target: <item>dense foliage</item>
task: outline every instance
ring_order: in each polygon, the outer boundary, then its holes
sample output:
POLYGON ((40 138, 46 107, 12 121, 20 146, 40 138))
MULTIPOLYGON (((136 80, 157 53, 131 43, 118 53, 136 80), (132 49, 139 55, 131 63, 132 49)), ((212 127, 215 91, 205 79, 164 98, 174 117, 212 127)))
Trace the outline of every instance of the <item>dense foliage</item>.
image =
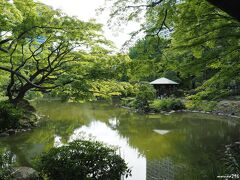
POLYGON ((203 100, 186 100, 185 103, 186 108, 191 110, 206 111, 213 111, 215 108, 218 102, 216 101, 211 101, 207 100, 209 101, 203 100))
POLYGON ((178 14, 175 20, 176 24, 174 28, 172 44, 172 49, 175 51, 167 51, 174 56, 170 56, 173 69, 179 71, 181 76, 184 78, 190 77, 195 84, 195 87, 197 91, 197 98, 206 99, 211 99, 218 98, 229 95, 234 95, 238 92, 236 91, 240 81, 238 75, 240 70, 238 65, 240 56, 239 45, 240 23, 218 9, 203 1, 199 2, 190 0, 177 6, 178 14), (184 30, 185 36, 181 35, 184 30))
POLYGON ((136 94, 134 105, 137 109, 145 111, 149 111, 149 105, 150 101, 152 101, 156 96, 156 92, 155 90, 151 85, 147 84, 140 84, 138 90, 136 94))
POLYGON ((164 111, 177 110, 181 110, 185 108, 185 106, 183 102, 179 99, 173 98, 167 98, 165 99, 157 99, 153 101, 150 105, 151 110, 156 111, 154 112, 164 111))
POLYGON ((7 180, 9 179, 11 174, 13 171, 13 160, 12 153, 8 151, 6 151, 2 149, 0 149, 0 179, 3 180, 7 180))
POLYGON ((46 176, 51 180, 77 180, 81 179, 88 180, 120 180, 122 176, 130 176, 130 171, 127 166, 123 159, 118 155, 117 155, 115 150, 99 142, 88 141, 84 140, 77 140, 66 145, 58 148, 53 148, 48 152, 41 155, 39 159, 37 168, 42 174, 46 176))
POLYGON ((198 2, 194 0, 178 1, 172 0, 154 1, 132 0, 128 1, 122 0, 113 0, 110 23, 115 26, 131 21, 143 18, 140 30, 131 35, 136 39, 139 32, 144 32, 145 36, 139 39, 134 45, 130 43, 129 55, 113 54, 110 50, 112 46, 101 34, 101 25, 94 21, 84 22, 69 16, 58 10, 54 10, 48 6, 32 0, 28 0, 23 2, 18 0, 10 1, 0 0, 1 17, 0 42, 0 73, 1 77, 0 82, 1 94, 6 94, 11 101, 18 101, 24 98, 31 90, 30 97, 51 91, 51 96, 61 97, 66 100, 70 99, 75 101, 86 99, 108 98, 112 96, 126 96, 133 95, 136 90, 134 84, 143 81, 150 81, 163 76, 180 83, 181 88, 195 99, 216 99, 230 95, 237 95, 239 91, 239 45, 240 23, 233 18, 205 1, 198 2), (194 89, 194 94, 188 93, 190 90, 194 89))
POLYGON ((29 0, 23 2, 18 0, 10 1, 0 0, 1 17, 0 24, 0 61, 0 96, 6 95, 12 103, 17 103, 25 97, 32 98, 50 92, 50 96, 72 101, 87 100, 108 99, 114 96, 136 96, 135 106, 148 108, 148 103, 140 93, 146 91, 138 83, 145 81, 151 81, 160 77, 165 77, 180 83, 179 92, 196 101, 203 99, 218 99, 226 96, 239 94, 239 58, 240 54, 239 45, 240 23, 233 18, 205 1, 198 2, 193 0, 179 1, 171 0, 153 1, 133 0, 128 1, 122 0, 112 0, 111 17, 110 23, 115 26, 124 22, 143 19, 140 30, 131 35, 136 39, 139 32, 144 32, 144 37, 139 39, 133 44, 129 43, 130 48, 128 55, 113 54, 111 50, 112 44, 101 35, 102 25, 98 24, 93 20, 89 22, 84 22, 74 17, 69 16, 58 10, 54 10, 50 7, 41 3, 29 0))
POLYGON ((17 128, 18 128, 19 124, 19 119, 23 117, 23 110, 17 107, 16 107, 10 103, 6 101, 0 101, 0 132, 6 129, 17 128))
POLYGON ((240 55, 239 46, 240 22, 230 16, 224 12, 205 1, 185 0, 187 1, 165 0, 160 1, 154 0, 149 1, 139 0, 132 0, 128 1, 116 0, 108 0, 114 2, 111 13, 111 19, 112 25, 121 25, 123 21, 125 22, 137 20, 137 21, 143 17, 145 21, 140 21, 142 22, 140 30, 132 34, 133 39, 136 39, 138 32, 145 32, 145 37, 141 40, 137 41, 133 47, 131 43, 127 44, 131 46, 129 55, 133 60, 132 72, 134 80, 146 80, 150 81, 159 77, 169 75, 170 79, 180 82, 180 87, 187 92, 192 89, 196 89, 192 99, 218 99, 226 96, 239 94, 239 86, 240 82, 239 75, 239 59, 240 55), (139 71, 135 70, 139 67, 139 71))
POLYGON ((75 100, 93 98, 96 96, 110 97, 116 94, 128 93, 123 90, 126 86, 131 88, 130 85, 126 84, 127 78, 129 58, 123 55, 113 55, 111 51, 113 44, 102 36, 102 25, 97 23, 93 20, 88 22, 84 22, 74 17, 69 16, 59 10, 55 10, 48 6, 41 3, 30 0, 23 1, 17 0, 12 1, 0 0, 0 12, 1 16, 0 25, 0 73, 1 77, 0 82, 1 94, 5 94, 11 102, 16 103, 20 102, 31 91, 31 97, 42 93, 53 92, 53 95, 61 96, 67 99, 71 98, 75 100))

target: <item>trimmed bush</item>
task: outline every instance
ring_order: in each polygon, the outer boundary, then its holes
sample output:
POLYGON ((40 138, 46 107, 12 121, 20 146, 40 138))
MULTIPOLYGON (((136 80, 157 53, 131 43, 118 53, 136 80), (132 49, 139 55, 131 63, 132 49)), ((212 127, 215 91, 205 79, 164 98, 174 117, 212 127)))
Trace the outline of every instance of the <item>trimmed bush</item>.
POLYGON ((68 144, 68 145, 57 148, 53 148, 48 152, 41 155, 37 160, 37 165, 36 169, 44 176, 51 180, 120 180, 122 175, 129 176, 131 173, 123 159, 118 155, 116 153, 114 149, 110 148, 103 144, 99 142, 95 141, 77 140, 68 144))
POLYGON ((6 101, 2 101, 1 103, 0 101, 0 131, 3 131, 4 129, 17 128, 19 125, 19 120, 23 115, 23 110, 16 107, 10 103, 6 101))
POLYGON ((185 108, 184 104, 182 103, 180 99, 171 98, 168 98, 164 99, 159 100, 161 99, 154 100, 150 105, 150 108, 155 111, 157 112, 162 110, 165 111, 176 110, 180 110, 185 108))

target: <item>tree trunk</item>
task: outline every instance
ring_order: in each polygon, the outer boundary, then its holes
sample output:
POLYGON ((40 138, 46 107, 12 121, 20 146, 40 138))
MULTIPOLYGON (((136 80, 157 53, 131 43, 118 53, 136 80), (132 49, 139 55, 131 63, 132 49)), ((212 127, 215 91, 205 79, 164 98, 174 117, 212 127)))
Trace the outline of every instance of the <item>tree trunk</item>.
POLYGON ((13 96, 12 92, 12 88, 14 84, 14 74, 11 73, 10 77, 10 81, 7 87, 7 90, 6 95, 9 99, 9 101, 12 101, 13 96))
POLYGON ((11 102, 14 104, 17 104, 23 100, 25 96, 27 91, 28 91, 33 87, 29 84, 27 84, 23 86, 19 91, 18 95, 13 99, 12 100, 11 102))

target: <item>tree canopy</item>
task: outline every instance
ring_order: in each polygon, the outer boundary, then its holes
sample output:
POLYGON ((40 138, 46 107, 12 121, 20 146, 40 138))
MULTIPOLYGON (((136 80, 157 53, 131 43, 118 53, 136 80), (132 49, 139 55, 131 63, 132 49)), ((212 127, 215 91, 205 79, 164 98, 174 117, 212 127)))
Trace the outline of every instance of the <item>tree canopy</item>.
MULTIPOLYGON (((114 0, 111 15, 111 21, 118 22, 120 26, 122 21, 127 22, 137 20, 143 16, 145 21, 141 21, 141 28, 132 33, 133 40, 140 31, 144 32, 145 36, 143 40, 136 42, 134 46, 130 45, 131 46, 129 54, 131 58, 140 60, 144 65, 140 67, 146 66, 149 60, 153 60, 157 62, 143 74, 151 79, 171 73, 173 79, 182 81, 182 88, 190 89, 195 87, 198 94, 193 98, 215 98, 234 93, 239 83, 239 59, 240 55, 239 46, 240 24, 237 20, 221 10, 205 1, 196 1, 192 0, 180 1, 171 0, 149 1, 126 1, 114 0), (154 72, 154 76, 150 75, 154 72)), ((141 75, 138 80, 142 80, 141 75)))
MULTIPOLYGON (((76 95, 76 90, 79 94, 79 89, 85 93, 90 92, 89 87, 89 80, 98 79, 107 83, 108 79, 123 80, 126 69, 123 64, 128 62, 123 60, 117 55, 111 55, 111 51, 112 43, 104 38, 102 34, 102 25, 97 23, 93 20, 89 22, 85 22, 80 20, 75 17, 71 17, 58 10, 54 10, 50 7, 41 3, 30 0, 24 1, 16 0, 12 2, 4 0, 0 2, 1 11, 0 30, 0 69, 4 76, 5 81, 1 82, 2 89, 6 89, 6 94, 11 102, 17 102, 24 98, 27 92, 32 91, 46 92, 54 90, 66 91, 62 87, 68 84, 71 91, 70 95, 76 95)), ((104 84, 94 82, 93 89, 100 84, 104 84)), ((117 94, 121 94, 116 87, 115 89, 117 94)))
POLYGON ((23 1, 17 0, 12 1, 0 0, 0 6, 1 15, 0 22, 0 78, 1 95, 6 94, 10 101, 17 102, 24 98, 30 92, 51 92, 51 96, 60 96, 66 99, 78 100, 83 99, 107 98, 113 96, 126 96, 131 95, 136 91, 135 83, 142 81, 151 81, 159 77, 163 76, 179 82, 184 90, 196 89, 197 94, 192 98, 215 98, 234 93, 240 82, 239 75, 239 43, 240 25, 238 20, 205 1, 200 2, 192 0, 181 1, 171 0, 153 0, 149 1, 141 0, 106 0, 112 2, 111 13, 109 23, 115 26, 132 21, 141 21, 141 28, 132 33, 132 38, 137 39, 140 32, 144 32, 144 37, 135 41, 128 40, 129 54, 112 54, 112 43, 104 38, 102 34, 102 25, 97 23, 93 20, 86 22, 80 20, 75 17, 71 17, 44 4, 30 0, 23 1))

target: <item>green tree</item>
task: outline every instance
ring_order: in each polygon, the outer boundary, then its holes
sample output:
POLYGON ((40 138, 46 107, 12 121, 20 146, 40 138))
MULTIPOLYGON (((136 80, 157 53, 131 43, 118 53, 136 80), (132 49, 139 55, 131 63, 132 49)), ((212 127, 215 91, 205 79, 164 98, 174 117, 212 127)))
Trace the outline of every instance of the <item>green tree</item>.
POLYGON ((9 3, 11 2, 5 0, 1 0, 0 3, 0 25, 1 23, 0 32, 0 51, 4 52, 8 52, 8 49, 3 48, 2 46, 6 44, 13 39, 9 38, 11 37, 6 37, 6 36, 9 32, 13 32, 13 28, 14 29, 21 23, 23 19, 22 14, 16 7, 13 3, 9 3))
MULTIPOLYGON (((115 0, 111 15, 117 19, 112 18, 112 21, 119 19, 125 21, 137 20, 142 11, 145 21, 142 23, 140 31, 144 31, 146 36, 153 36, 157 39, 163 37, 170 39, 171 43, 163 52, 165 58, 161 62, 167 72, 173 72, 182 79, 184 88, 197 88, 198 94, 195 98, 217 98, 226 95, 237 93, 236 89, 239 83, 238 73, 239 71, 239 22, 235 19, 219 9, 211 5, 205 1, 198 2, 193 0, 181 1, 170 0, 150 1, 121 1, 115 0)), ((151 44, 157 43, 155 39, 151 44)), ((139 32, 136 32, 132 34, 134 36, 139 32)))
POLYGON ((213 6, 211 6, 207 3, 203 1, 202 2, 198 2, 191 0, 185 2, 178 5, 177 8, 178 15, 174 19, 174 31, 172 35, 172 40, 171 47, 168 51, 169 62, 167 62, 169 67, 180 72, 182 78, 187 78, 192 77, 197 83, 199 93, 198 93, 197 97, 202 98, 217 98, 222 96, 231 94, 231 89, 235 86, 240 83, 238 76, 239 68, 239 58, 240 54, 239 47, 240 23, 213 6))
POLYGON ((129 72, 129 68, 131 61, 128 56, 119 54, 115 55, 98 53, 94 53, 89 55, 84 55, 84 59, 80 62, 79 66, 77 66, 70 72, 71 76, 72 82, 63 87, 59 87, 55 89, 52 93, 53 96, 61 97, 65 100, 70 99, 75 101, 84 100, 94 100, 100 98, 109 99, 113 96, 126 96, 134 93, 135 89, 134 85, 130 84, 128 81, 129 72))
POLYGON ((47 176, 51 180, 76 180, 80 179, 91 180, 120 180, 122 175, 127 177, 131 174, 131 170, 127 166, 124 160, 118 155, 116 153, 115 149, 109 147, 101 143, 96 141, 77 140, 66 145, 58 148, 53 148, 48 152, 41 155, 37 163, 38 165, 37 167, 42 174, 47 176))
POLYGON ((40 3, 36 3, 31 0, 23 1, 16 0, 12 3, 14 4, 3 1, 1 3, 4 19, 12 18, 12 13, 6 13, 12 9, 20 13, 19 14, 18 22, 14 27, 13 23, 1 21, 1 27, 4 27, 6 23, 7 25, 5 29, 1 29, 1 48, 3 49, 0 53, 1 62, 0 63, 0 70, 7 72, 10 76, 9 80, 5 83, 6 89, 6 94, 11 102, 17 103, 23 99, 27 92, 31 90, 45 92, 72 82, 73 80, 70 72, 75 70, 79 65, 84 56, 90 55, 96 48, 101 48, 101 44, 109 44, 100 33, 101 25, 97 24, 93 21, 89 22, 83 22, 74 17, 70 17, 60 11, 56 11, 45 5, 40 3), (9 7, 9 9, 5 9, 6 2, 9 7))
POLYGON ((163 59, 165 58, 164 50, 168 47, 169 43, 170 43, 168 39, 165 39, 161 37, 150 36, 146 36, 145 38, 138 40, 134 46, 129 49, 129 56, 132 60, 130 69, 131 71, 131 76, 130 80, 133 81, 151 81, 155 79, 160 77, 165 70, 164 69, 163 59))

